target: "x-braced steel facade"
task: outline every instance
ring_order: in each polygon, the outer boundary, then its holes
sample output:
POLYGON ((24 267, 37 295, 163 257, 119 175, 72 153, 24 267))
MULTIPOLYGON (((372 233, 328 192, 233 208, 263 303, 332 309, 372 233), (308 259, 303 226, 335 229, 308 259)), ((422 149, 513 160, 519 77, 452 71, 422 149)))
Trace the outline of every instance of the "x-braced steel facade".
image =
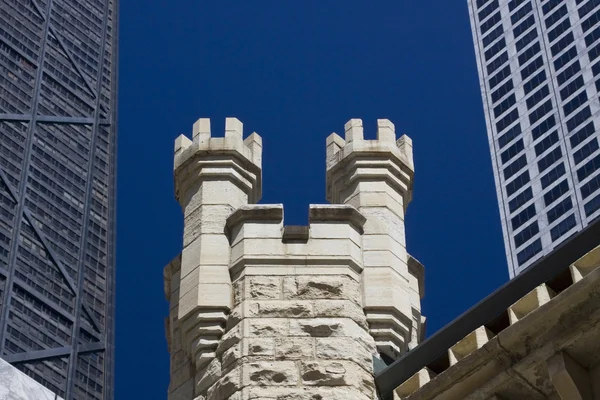
POLYGON ((115 211, 117 56, 118 0, 0 0, 0 356, 65 399, 113 399, 115 242, 115 211))

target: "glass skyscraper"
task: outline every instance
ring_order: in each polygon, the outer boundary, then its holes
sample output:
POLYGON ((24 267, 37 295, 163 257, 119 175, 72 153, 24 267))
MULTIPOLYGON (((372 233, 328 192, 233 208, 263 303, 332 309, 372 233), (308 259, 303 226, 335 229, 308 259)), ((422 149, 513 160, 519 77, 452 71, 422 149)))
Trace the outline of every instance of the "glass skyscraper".
POLYGON ((113 399, 115 241, 115 189, 117 62, 117 0, 0 0, 0 357, 13 365, 64 399, 113 399))
POLYGON ((600 153, 598 140, 600 125, 600 0, 468 0, 488 134, 510 276, 514 276, 542 257, 600 215, 600 153))

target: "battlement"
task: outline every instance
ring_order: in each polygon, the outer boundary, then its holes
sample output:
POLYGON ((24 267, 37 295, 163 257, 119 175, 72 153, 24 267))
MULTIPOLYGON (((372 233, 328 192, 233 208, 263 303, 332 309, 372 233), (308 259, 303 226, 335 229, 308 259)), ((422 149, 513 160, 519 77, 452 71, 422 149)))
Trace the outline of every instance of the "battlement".
POLYGON ((327 199, 333 203, 343 203, 345 195, 344 190, 360 181, 385 181, 392 190, 403 196, 404 209, 412 198, 412 186, 414 171, 412 140, 405 134, 397 140, 394 123, 386 119, 377 119, 377 140, 365 140, 362 119, 352 119, 345 124, 345 139, 333 132, 326 140, 327 170, 327 199))
POLYGON ((175 140, 174 155, 174 168, 176 192, 176 196, 179 200, 181 188, 189 186, 188 177, 193 182, 199 179, 217 179, 221 177, 227 177, 246 192, 249 196, 249 202, 257 202, 260 198, 262 174, 262 137, 255 132, 243 140, 243 123, 236 118, 226 118, 224 137, 212 137, 210 118, 200 118, 194 123, 192 141, 186 135, 181 135, 175 140))
POLYGON ((394 125, 389 120, 378 120, 377 140, 364 140, 362 120, 351 120, 346 125, 345 140, 333 133, 327 140, 327 179, 329 204, 309 206, 308 226, 285 226, 283 204, 257 205, 261 192, 262 139, 255 133, 243 140, 242 122, 234 118, 227 118, 224 138, 212 138, 209 119, 200 119, 194 124, 192 140, 182 135, 176 140, 174 166, 176 196, 184 212, 183 253, 165 269, 165 290, 171 301, 170 316, 166 324, 172 363, 170 399, 223 399, 280 397, 341 398, 375 398, 373 382, 373 358, 396 358, 416 345, 423 337, 424 318, 420 312, 420 301, 423 294, 423 266, 407 253, 404 224, 405 207, 411 197, 413 172, 412 143, 408 137, 396 138, 394 125))
POLYGON ((193 124, 193 135, 191 141, 186 135, 180 135, 175 141, 174 153, 175 157, 174 169, 176 169, 187 161, 197 151, 236 152, 258 167, 262 167, 262 137, 255 132, 243 140, 243 123, 236 118, 226 118, 224 137, 211 137, 211 123, 209 118, 200 118, 193 124))

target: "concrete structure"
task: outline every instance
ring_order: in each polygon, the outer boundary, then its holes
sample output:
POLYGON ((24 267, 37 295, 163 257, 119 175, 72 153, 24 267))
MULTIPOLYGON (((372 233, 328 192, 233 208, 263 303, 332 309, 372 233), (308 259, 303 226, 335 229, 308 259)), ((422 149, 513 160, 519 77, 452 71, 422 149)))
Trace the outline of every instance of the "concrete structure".
POLYGON ((0 399, 5 400, 62 400, 62 399, 42 385, 26 375, 4 360, 0 359, 0 399))
MULTIPOLYGON (((565 271, 553 279, 539 286, 511 306, 500 316, 489 315, 483 325, 450 347, 433 362, 423 361, 422 369, 408 380, 398 382, 394 394, 395 399, 418 400, 440 399, 449 400, 472 400, 477 399, 492 400, 505 399, 600 400, 600 246, 566 267, 565 271)), ((397 367, 402 368, 401 359, 397 367)))
POLYGON ((505 244, 510 276, 514 276, 557 247, 576 232, 585 228, 600 215, 600 146, 598 142, 600 123, 600 3, 594 0, 468 0, 476 56, 505 244))
POLYGON ((228 117, 224 138, 211 137, 210 120, 200 119, 194 126, 192 140, 180 135, 175 144, 175 179, 176 195, 184 214, 183 252, 165 268, 165 292, 171 306, 166 326, 171 362, 170 400, 216 399, 376 399, 372 364, 382 359, 389 362, 416 345, 424 333, 424 320, 420 311, 420 299, 423 294, 423 266, 406 253, 404 217, 412 193, 413 171, 412 143, 406 135, 397 140, 393 124, 387 120, 378 120, 377 140, 364 140, 362 122, 353 119, 346 124, 345 140, 333 133, 327 140, 327 196, 331 204, 309 206, 309 226, 284 226, 283 205, 257 205, 261 195, 262 139, 255 133, 243 140, 241 121, 228 117))
POLYGON ((113 399, 115 232, 115 169, 116 165, 118 0, 1 0, 0 5, 0 357, 65 399, 113 399))

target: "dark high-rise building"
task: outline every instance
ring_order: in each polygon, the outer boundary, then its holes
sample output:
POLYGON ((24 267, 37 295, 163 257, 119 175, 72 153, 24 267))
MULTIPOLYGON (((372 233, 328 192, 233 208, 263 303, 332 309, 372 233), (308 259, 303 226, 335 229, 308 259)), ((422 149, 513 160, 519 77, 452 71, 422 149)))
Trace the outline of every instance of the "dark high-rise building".
POLYGON ((115 242, 115 193, 118 0, 0 0, 0 357, 65 399, 113 399, 115 242))
POLYGON ((600 215, 600 51, 600 0, 468 0, 484 107, 510 275, 514 276, 551 251, 575 233, 585 228, 600 215))

